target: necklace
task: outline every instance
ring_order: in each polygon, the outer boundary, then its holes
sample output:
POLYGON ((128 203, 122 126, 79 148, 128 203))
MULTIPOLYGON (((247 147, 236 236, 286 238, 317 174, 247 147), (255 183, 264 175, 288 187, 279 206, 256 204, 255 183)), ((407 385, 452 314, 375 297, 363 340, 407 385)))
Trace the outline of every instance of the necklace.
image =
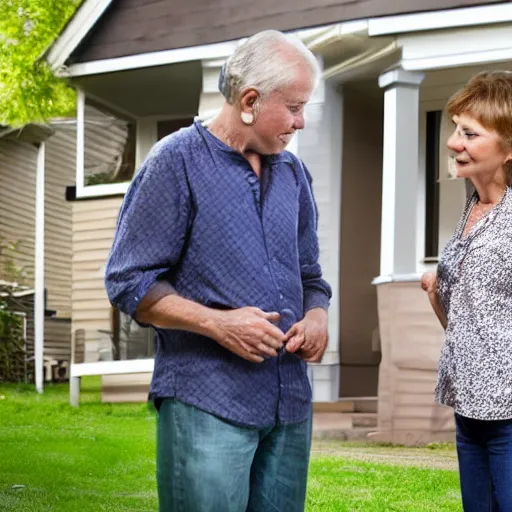
POLYGON ((488 205, 483 206, 482 207, 480 202, 479 201, 473 206, 472 211, 472 215, 471 216, 474 222, 475 223, 476 223, 484 217, 489 211, 493 209, 496 204, 492 203, 488 205))
POLYGON ((505 189, 503 195, 498 202, 484 205, 478 199, 473 205, 470 211, 465 225, 464 232, 464 236, 467 236, 474 226, 477 224, 489 214, 489 212, 499 205, 502 201, 508 189, 505 189))

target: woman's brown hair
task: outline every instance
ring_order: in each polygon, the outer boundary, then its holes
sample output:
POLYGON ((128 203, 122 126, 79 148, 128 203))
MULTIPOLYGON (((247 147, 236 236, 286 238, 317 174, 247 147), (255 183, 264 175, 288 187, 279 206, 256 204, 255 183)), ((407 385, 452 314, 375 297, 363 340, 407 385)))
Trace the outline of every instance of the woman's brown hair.
POLYGON ((512 147, 512 71, 484 71, 471 78, 468 83, 453 95, 447 103, 446 110, 450 116, 464 114, 470 115, 486 128, 496 131, 501 137, 507 146, 512 147))

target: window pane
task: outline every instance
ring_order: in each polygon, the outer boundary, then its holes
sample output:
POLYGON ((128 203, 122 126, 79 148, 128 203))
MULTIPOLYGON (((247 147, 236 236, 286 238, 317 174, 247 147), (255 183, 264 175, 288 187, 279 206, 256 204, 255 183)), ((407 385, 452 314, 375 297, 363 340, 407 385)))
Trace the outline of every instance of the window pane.
POLYGON ((190 126, 194 122, 194 118, 182 118, 184 119, 179 119, 160 121, 157 124, 157 133, 158 141, 166 136, 175 132, 182 128, 190 126))
POLYGON ((153 329, 141 327, 128 315, 116 311, 114 312, 113 333, 113 358, 120 360, 141 359, 154 357, 154 344, 155 338, 153 329), (115 321, 118 314, 119 320, 115 321))
POLYGON ((426 187, 426 215, 425 238, 425 258, 438 257, 439 229, 439 166, 440 132, 442 112, 440 111, 427 112, 426 127, 426 187))
POLYGON ((130 317, 111 307, 111 330, 75 330, 75 347, 83 346, 85 362, 126 360, 153 358, 155 351, 155 333, 153 328, 144 328, 140 326, 130 317))
POLYGON ((85 143, 84 166, 84 186, 128 182, 132 179, 135 167, 136 129, 135 122, 118 118, 112 114, 86 103, 85 114, 85 143))

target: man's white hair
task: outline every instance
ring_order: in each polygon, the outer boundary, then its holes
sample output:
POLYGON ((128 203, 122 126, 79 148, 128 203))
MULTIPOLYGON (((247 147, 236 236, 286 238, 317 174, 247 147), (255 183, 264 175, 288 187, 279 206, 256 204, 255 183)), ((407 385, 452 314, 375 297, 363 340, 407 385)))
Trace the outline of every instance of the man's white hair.
POLYGON ((243 90, 253 86, 264 97, 280 87, 288 85, 295 79, 298 69, 305 67, 310 70, 315 86, 320 76, 320 67, 313 53, 296 36, 287 36, 276 30, 267 30, 258 33, 251 37, 239 47, 227 61, 222 70, 219 80, 219 89, 230 105, 235 103, 243 90))

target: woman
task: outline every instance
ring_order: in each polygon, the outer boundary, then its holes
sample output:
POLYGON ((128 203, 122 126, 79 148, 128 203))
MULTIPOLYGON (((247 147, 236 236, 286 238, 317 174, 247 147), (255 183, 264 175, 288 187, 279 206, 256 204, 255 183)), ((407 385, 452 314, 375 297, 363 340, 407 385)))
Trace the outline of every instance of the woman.
POLYGON ((464 512, 512 511, 512 190, 512 73, 499 71, 479 73, 449 100, 446 111, 452 116, 454 131, 446 143, 451 151, 456 177, 470 179, 476 190, 467 204, 454 234, 443 251, 436 275, 430 272, 422 277, 422 286, 428 293, 431 304, 447 334, 440 358, 436 401, 455 408, 456 438, 464 512))

